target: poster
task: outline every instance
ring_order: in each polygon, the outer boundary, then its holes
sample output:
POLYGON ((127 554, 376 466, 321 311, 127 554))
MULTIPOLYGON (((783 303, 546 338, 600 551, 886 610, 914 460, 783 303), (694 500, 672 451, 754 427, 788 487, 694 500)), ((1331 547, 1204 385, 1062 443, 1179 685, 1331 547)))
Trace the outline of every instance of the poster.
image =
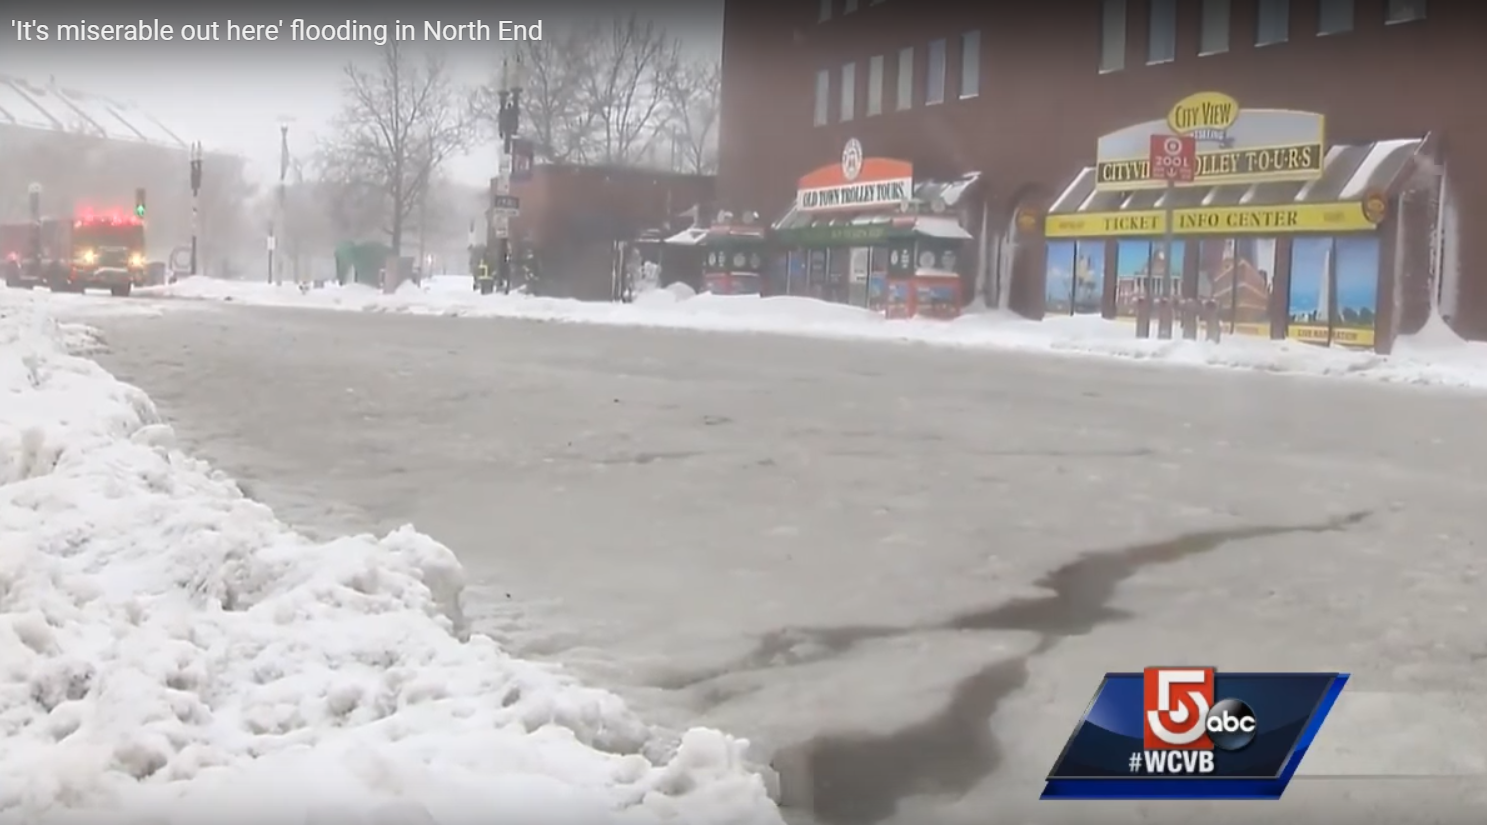
POLYGON ((1078 241, 1073 268, 1073 314, 1099 314, 1102 310, 1106 243, 1104 239, 1078 241))
POLYGON ((1212 295, 1218 306, 1219 316, 1228 332, 1269 336, 1269 305, 1275 246, 1273 239, 1251 238, 1231 238, 1202 241, 1200 249, 1200 281, 1205 273, 1211 285, 1212 295))
POLYGON ((1348 346, 1373 347, 1375 338, 1375 323, 1378 306, 1378 286, 1380 246, 1378 238, 1373 235, 1338 236, 1334 247, 1335 307, 1332 342, 1348 346))
POLYGON ((1116 313, 1118 317, 1136 317, 1137 300, 1142 296, 1143 279, 1147 277, 1151 261, 1151 242, 1143 240, 1123 240, 1117 242, 1116 275, 1116 313))
POLYGON ((1329 272, 1334 252, 1334 240, 1330 237, 1297 237, 1292 242, 1289 303, 1288 337, 1308 342, 1328 342, 1330 338, 1332 308, 1329 272))
POLYGON ((1076 244, 1072 241, 1049 241, 1047 245, 1045 287, 1045 313, 1068 315, 1073 313, 1074 273, 1076 254, 1076 244))

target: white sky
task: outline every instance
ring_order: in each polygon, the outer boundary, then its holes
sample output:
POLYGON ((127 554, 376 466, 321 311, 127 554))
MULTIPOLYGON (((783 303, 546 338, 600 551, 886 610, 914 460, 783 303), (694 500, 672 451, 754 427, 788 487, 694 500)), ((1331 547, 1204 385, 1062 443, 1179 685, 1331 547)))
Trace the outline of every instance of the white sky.
MULTIPOLYGON (((182 44, 109 44, 109 59, 88 59, 78 53, 93 44, 72 44, 42 48, 32 42, 19 49, 8 25, 0 33, 0 72, 43 84, 52 76, 62 85, 135 103, 185 139, 248 157, 251 174, 265 181, 277 177, 280 122, 289 120, 291 151, 309 156, 337 113, 341 98, 342 66, 350 59, 375 58, 374 44, 338 44, 331 48, 316 44, 263 44, 239 44, 221 59, 208 58, 182 44), (293 48, 293 55, 278 49, 293 48)), ((699 0, 674 30, 691 52, 717 53, 721 38, 721 0, 699 0)), ((501 44, 462 45, 445 52, 453 75, 459 83, 479 84, 493 75, 500 62, 501 44)), ((479 184, 493 173, 495 145, 491 143, 452 163, 449 170, 457 179, 479 184)), ((615 3, 613 13, 626 13, 625 3, 615 3)), ((545 27, 561 21, 547 18, 545 27)))

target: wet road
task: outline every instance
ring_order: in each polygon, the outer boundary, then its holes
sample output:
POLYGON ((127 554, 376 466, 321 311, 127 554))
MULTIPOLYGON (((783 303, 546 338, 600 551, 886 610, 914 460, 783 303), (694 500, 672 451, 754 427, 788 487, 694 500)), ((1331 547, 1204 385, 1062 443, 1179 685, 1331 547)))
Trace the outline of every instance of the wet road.
POLYGON ((150 317, 90 318, 107 336, 104 365, 150 392, 194 451, 229 471, 288 520, 318 533, 387 529, 410 521, 456 550, 473 578, 466 609, 473 623, 524 654, 560 661, 668 724, 712 724, 755 739, 781 765, 787 804, 832 825, 889 822, 1239 822, 1254 818, 1252 805, 1037 803, 1041 781, 1104 671, 1175 662, 1254 670, 1343 669, 1356 676, 1302 771, 1333 778, 1299 779, 1275 810, 1298 822, 1343 813, 1359 821, 1426 822, 1487 813, 1487 716, 1474 708, 1487 679, 1487 642, 1481 632, 1487 452, 1479 397, 1343 382, 909 346, 511 322, 213 306, 150 317))

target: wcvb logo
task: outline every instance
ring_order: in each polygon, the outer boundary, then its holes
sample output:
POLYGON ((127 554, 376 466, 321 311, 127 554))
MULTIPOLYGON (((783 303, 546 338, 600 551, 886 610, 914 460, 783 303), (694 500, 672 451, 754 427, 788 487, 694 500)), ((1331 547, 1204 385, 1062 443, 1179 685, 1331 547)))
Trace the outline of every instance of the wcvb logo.
POLYGON ((1143 670, 1143 747, 1150 750, 1173 749, 1213 749, 1214 745, 1208 736, 1207 719, 1215 701, 1214 668, 1176 668, 1148 667, 1143 670))

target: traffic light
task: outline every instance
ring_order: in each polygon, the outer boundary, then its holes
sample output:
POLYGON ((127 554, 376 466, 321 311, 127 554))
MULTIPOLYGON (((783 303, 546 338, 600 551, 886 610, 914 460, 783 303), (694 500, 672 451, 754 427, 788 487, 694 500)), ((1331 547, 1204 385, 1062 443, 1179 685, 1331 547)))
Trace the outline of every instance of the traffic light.
POLYGON ((144 218, 146 211, 146 197, 144 188, 136 188, 136 198, 135 215, 139 218, 144 218))

